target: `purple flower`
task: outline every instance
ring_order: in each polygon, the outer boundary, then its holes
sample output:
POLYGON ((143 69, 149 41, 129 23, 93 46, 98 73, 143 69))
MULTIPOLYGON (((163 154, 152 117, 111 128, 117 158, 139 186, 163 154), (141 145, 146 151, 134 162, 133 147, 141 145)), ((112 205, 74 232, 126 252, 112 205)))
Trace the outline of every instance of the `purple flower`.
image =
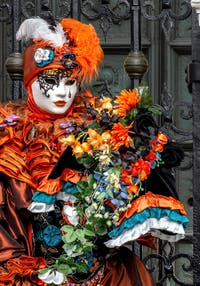
POLYGON ((12 126, 17 124, 17 122, 16 122, 20 117, 14 114, 12 114, 10 115, 4 119, 4 122, 6 123, 0 124, 0 128, 5 128, 7 126, 12 126))
POLYGON ((9 116, 5 118, 5 120, 8 124, 9 125, 13 125, 14 122, 16 125, 16 121, 15 123, 14 120, 18 120, 20 117, 14 114, 13 114, 9 115, 9 116))
POLYGON ((66 134, 68 135, 74 132, 75 128, 73 123, 71 122, 65 122, 67 123, 62 123, 59 125, 61 129, 66 129, 66 134))

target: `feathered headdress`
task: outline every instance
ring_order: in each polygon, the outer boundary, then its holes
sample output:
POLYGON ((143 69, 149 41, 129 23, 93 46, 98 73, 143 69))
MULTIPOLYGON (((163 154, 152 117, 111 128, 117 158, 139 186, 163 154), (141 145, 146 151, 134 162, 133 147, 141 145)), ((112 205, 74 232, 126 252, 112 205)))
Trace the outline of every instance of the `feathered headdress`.
POLYGON ((99 39, 92 25, 85 24, 73 19, 62 19, 60 22, 56 21, 54 23, 50 24, 42 18, 37 17, 25 20, 21 25, 16 36, 17 40, 22 40, 26 42, 32 41, 32 44, 27 47, 24 52, 24 81, 26 88, 38 73, 45 69, 56 68, 62 69, 69 72, 67 73, 73 77, 77 77, 81 81, 90 81, 93 76, 97 74, 99 65, 103 59, 103 52, 100 45, 99 39))

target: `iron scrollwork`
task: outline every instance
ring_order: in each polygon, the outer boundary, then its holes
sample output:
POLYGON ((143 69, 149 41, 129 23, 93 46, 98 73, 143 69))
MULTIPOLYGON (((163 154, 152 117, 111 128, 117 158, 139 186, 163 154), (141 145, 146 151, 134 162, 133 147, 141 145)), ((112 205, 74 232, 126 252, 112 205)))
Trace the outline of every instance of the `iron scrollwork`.
POLYGON ((178 15, 173 12, 172 9, 171 0, 162 0, 162 11, 157 15, 154 14, 155 9, 154 4, 152 0, 148 0, 144 2, 142 6, 142 13, 145 19, 152 20, 152 21, 159 20, 161 21, 161 26, 164 33, 166 39, 169 40, 171 32, 173 29, 175 20, 183 20, 187 19, 190 15, 192 11, 192 9, 190 3, 186 0, 184 0, 181 5, 185 6, 185 10, 182 14, 178 15), (150 14, 146 11, 150 11, 154 13, 150 14))
POLYGON ((161 97, 161 104, 163 116, 164 124, 164 128, 167 133, 173 138, 176 134, 182 137, 176 140, 176 141, 180 143, 191 140, 192 138, 192 132, 183 130, 177 127, 173 124, 173 111, 179 107, 185 108, 180 111, 180 117, 185 120, 187 120, 192 119, 193 115, 192 104, 183 101, 178 103, 175 103, 172 96, 169 92, 167 88, 166 84, 164 84, 164 88, 161 97))
POLYGON ((150 272, 153 273, 155 270, 155 266, 151 267, 148 265, 151 260, 157 260, 159 264, 163 268, 164 272, 164 276, 159 279, 158 277, 158 280, 156 284, 157 285, 163 285, 163 282, 173 280, 176 284, 177 285, 188 286, 192 286, 192 284, 185 283, 179 280, 179 278, 175 275, 174 270, 174 266, 173 264, 179 259, 183 259, 187 261, 188 265, 184 264, 182 266, 183 271, 187 272, 191 272, 193 268, 193 259, 190 255, 186 254, 175 254, 174 256, 174 248, 171 243, 166 241, 167 242, 164 242, 160 249, 160 253, 156 254, 151 254, 147 256, 143 259, 143 261, 150 272), (165 249, 167 248, 168 250, 165 249))
POLYGON ((115 24, 120 24, 122 20, 126 20, 129 19, 130 15, 130 5, 128 1, 126 0, 119 0, 116 5, 111 7, 110 2, 111 1, 103 1, 102 0, 100 4, 94 4, 92 0, 85 0, 87 1, 82 1, 81 6, 81 11, 82 13, 87 19, 92 20, 99 20, 99 24, 101 29, 102 29, 105 40, 106 40, 107 35, 108 31, 114 23, 115 24))
POLYGON ((4 3, 0 5, 0 12, 2 12, 2 15, 6 15, 4 16, 0 16, 0 22, 5 22, 10 19, 10 18, 12 14, 12 9, 10 5, 6 3, 4 3))
POLYGON ((32 15, 34 14, 29 12, 35 10, 35 4, 33 2, 29 1, 27 2, 22 4, 21 9, 22 13, 25 18, 31 18, 29 17, 34 16, 32 15))
POLYGON ((67 0, 59 0, 58 3, 58 7, 63 9, 61 10, 64 11, 64 15, 63 13, 62 17, 68 17, 70 15, 71 7, 71 1, 67 0))

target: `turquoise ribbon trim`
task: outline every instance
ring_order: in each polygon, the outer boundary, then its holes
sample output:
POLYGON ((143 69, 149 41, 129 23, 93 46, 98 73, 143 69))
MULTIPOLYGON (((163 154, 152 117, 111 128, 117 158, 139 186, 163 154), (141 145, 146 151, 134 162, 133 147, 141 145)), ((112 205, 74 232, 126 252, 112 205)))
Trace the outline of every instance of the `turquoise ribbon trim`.
POLYGON ((143 223, 146 219, 151 218, 155 218, 159 219, 163 217, 168 217, 170 220, 175 221, 182 224, 185 229, 188 223, 189 223, 189 219, 187 217, 180 214, 179 211, 162 208, 148 208, 141 212, 135 214, 129 218, 123 221, 119 227, 115 228, 110 232, 108 234, 110 238, 116 237, 120 235, 126 229, 130 229, 134 227, 136 225, 140 223, 143 223))
POLYGON ((77 187, 76 184, 70 183, 72 182, 66 181, 68 182, 64 182, 63 185, 62 190, 60 190, 69 194, 74 194, 78 192, 79 192, 77 187))
MULTIPOLYGON (((50 195, 45 193, 36 191, 33 196, 32 199, 32 201, 37 202, 49 204, 54 204, 56 201, 57 194, 50 195)), ((78 189, 76 185, 70 182, 64 182, 61 191, 70 194, 74 194, 78 192, 78 189)))
POLYGON ((58 194, 49 195, 45 193, 36 191, 33 196, 32 199, 35 202, 37 202, 49 204, 54 204, 56 200, 56 195, 58 194))

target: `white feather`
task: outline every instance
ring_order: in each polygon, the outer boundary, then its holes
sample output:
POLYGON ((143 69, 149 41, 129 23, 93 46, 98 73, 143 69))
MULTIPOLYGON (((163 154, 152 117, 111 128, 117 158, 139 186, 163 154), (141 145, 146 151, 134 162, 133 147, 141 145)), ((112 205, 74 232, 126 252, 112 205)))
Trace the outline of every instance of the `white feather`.
POLYGON ((49 28, 49 24, 44 20, 38 17, 37 18, 33 18, 27 19, 22 23, 17 32, 16 37, 17 40, 21 40, 28 41, 34 39, 39 41, 42 40, 46 42, 52 47, 62 47, 65 42, 67 42, 67 40, 63 29, 60 23, 57 23, 57 26, 55 27, 55 31, 53 31, 49 28))

